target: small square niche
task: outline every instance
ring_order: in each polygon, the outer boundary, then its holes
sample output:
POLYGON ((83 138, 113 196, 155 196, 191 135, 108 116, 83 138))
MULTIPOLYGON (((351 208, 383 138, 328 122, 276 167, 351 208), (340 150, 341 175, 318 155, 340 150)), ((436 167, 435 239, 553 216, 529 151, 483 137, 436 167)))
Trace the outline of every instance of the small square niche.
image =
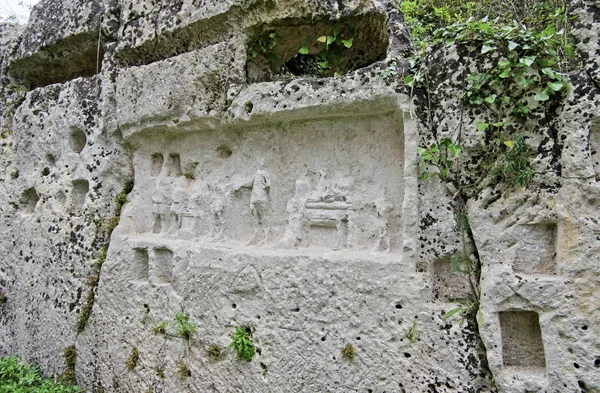
POLYGON ((450 299, 463 298, 467 297, 469 293, 469 279, 467 274, 458 272, 453 269, 452 270, 450 257, 444 257, 434 261, 432 265, 433 293, 434 299, 445 302, 450 299))
POLYGON ((531 311, 508 311, 499 313, 500 324, 502 340, 502 351, 503 365, 511 367, 532 368, 541 369, 546 367, 545 355, 538 313, 531 311))
POLYGON ((515 273, 551 275, 556 274, 556 249, 557 227, 557 223, 546 223, 548 224, 522 225, 515 229, 514 235, 516 246, 515 258, 513 262, 513 269, 515 273))

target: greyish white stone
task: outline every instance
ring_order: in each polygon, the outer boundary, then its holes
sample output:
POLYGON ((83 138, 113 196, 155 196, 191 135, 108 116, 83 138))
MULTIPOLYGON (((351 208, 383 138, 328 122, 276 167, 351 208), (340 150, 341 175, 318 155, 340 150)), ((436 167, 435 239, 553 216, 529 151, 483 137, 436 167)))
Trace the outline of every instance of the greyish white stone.
POLYGON ((88 390, 111 392, 501 392, 505 393, 599 391, 600 339, 598 194, 600 135, 596 70, 598 59, 596 8, 588 1, 573 2, 573 11, 582 15, 574 29, 587 69, 568 75, 573 88, 558 108, 539 107, 533 113, 542 121, 524 126, 536 176, 529 188, 498 187, 491 178, 481 183, 482 192, 464 192, 448 181, 421 179, 417 148, 443 138, 462 139, 462 158, 467 168, 478 165, 477 156, 487 148, 485 135, 473 129, 485 114, 461 110, 462 76, 476 70, 476 62, 461 63, 460 48, 452 44, 427 52, 431 91, 426 98, 399 83, 407 59, 398 59, 397 75, 384 79, 380 71, 409 45, 400 14, 390 2, 363 0, 333 1, 117 1, 43 0, 22 36, 19 28, 1 26, 0 35, 2 138, 0 148, 0 300, 0 353, 39 363, 46 376, 64 373, 63 349, 76 347, 76 381, 88 390), (289 63, 309 35, 330 34, 336 26, 356 29, 351 60, 361 69, 321 79, 292 74, 289 63), (472 293, 468 277, 451 269, 453 257, 463 254, 472 262, 481 261, 480 310, 476 319, 441 318, 458 305, 452 300, 472 293), (229 346, 239 326, 250 328, 257 352, 251 362, 238 360, 229 346), (262 34, 276 32, 278 42, 271 63, 254 52, 262 34), (196 330, 187 338, 176 332, 175 314, 185 313, 196 330), (97 284, 89 278, 105 241, 110 245, 97 284), (118 225, 108 239, 104 223, 117 213, 114 197, 124 200, 118 225), (75 327, 92 292, 94 301, 89 318, 79 334, 75 327), (461 232, 462 211, 466 212, 471 232, 461 232), (356 358, 344 359, 342 350, 351 343, 356 358), (140 356, 133 368, 127 364, 134 347, 140 356), (134 185, 128 196, 118 194, 131 179, 134 185), (155 332, 157 324, 167 321, 166 336, 155 332))

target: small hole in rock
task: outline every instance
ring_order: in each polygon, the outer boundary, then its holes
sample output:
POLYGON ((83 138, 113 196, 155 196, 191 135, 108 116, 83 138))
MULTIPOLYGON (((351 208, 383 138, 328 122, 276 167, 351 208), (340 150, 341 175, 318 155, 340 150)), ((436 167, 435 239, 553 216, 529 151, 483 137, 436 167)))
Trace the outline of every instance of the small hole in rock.
POLYGON ((79 153, 85 148, 87 141, 87 137, 84 131, 78 128, 72 128, 70 135, 69 144, 70 149, 75 153, 79 153))
POLYGON ((232 155, 232 151, 229 147, 225 145, 222 145, 217 148, 217 152, 219 157, 224 159, 228 158, 232 155))
POLYGON ((235 309, 237 308, 237 306, 234 302, 234 304, 232 304, 232 308, 235 309))
POLYGON ((395 307, 397 309, 402 309, 402 305, 400 304, 396 304, 395 307))
POLYGON ((45 167, 42 171, 42 173, 41 171, 42 176, 46 176, 49 175, 50 171, 48 167, 45 167))
POLYGON ((410 358, 411 356, 411 354, 409 353, 404 353, 404 355, 406 358, 410 358))

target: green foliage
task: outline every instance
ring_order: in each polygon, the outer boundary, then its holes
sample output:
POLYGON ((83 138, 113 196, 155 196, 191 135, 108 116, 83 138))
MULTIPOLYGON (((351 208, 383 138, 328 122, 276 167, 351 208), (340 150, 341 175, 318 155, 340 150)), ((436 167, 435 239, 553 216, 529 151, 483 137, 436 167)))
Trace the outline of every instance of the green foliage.
POLYGON ((255 353, 255 347, 252 341, 252 335, 253 333, 251 328, 246 326, 238 326, 232 336, 233 341, 228 347, 229 350, 234 349, 237 354, 237 359, 242 360, 251 361, 255 353))
POLYGON ((78 386, 69 386, 59 382, 43 377, 37 365, 30 365, 24 362, 19 362, 16 357, 9 357, 5 358, 0 358, 0 393, 69 393, 82 392, 78 386))
POLYGON ((414 318, 413 324, 409 330, 407 332, 405 336, 414 344, 418 339, 422 332, 418 330, 418 321, 414 318))
POLYGON ((427 165, 431 165, 438 169, 434 172, 423 171, 423 177, 426 181, 430 175, 438 175, 441 179, 445 181, 447 180, 453 165, 458 159, 460 155, 461 149, 459 146, 453 144, 450 139, 445 138, 440 141, 439 145, 435 143, 426 148, 422 147, 418 147, 418 152, 420 156, 419 166, 423 169, 427 168, 427 165))
POLYGON ((446 320, 454 316, 460 316, 464 320, 465 318, 474 316, 477 312, 479 307, 479 301, 475 295, 469 294, 466 298, 450 299, 451 302, 456 302, 459 304, 458 307, 452 309, 447 312, 442 316, 442 320, 446 320))
POLYGON ((333 76, 339 76, 342 72, 340 66, 341 62, 347 55, 347 50, 353 47, 354 37, 348 37, 344 39, 339 28, 334 28, 332 35, 324 35, 320 36, 314 40, 310 37, 307 37, 304 43, 299 49, 296 64, 302 70, 304 74, 322 77, 333 76), (316 56, 311 55, 311 47, 320 50, 316 56))
POLYGON ((352 344, 347 344, 342 350, 342 357, 347 360, 352 361, 355 359, 356 355, 356 351, 352 344))
POLYGON ((275 61, 276 55, 274 49, 277 44, 278 40, 278 36, 274 30, 269 30, 261 35, 254 46, 251 52, 251 57, 254 58, 262 54, 266 58, 271 62, 275 61))
POLYGON ((75 327, 77 332, 82 332, 87 324, 95 299, 95 291, 99 281, 101 268, 106 259, 108 250, 108 243, 105 243, 98 253, 96 260, 94 263, 92 274, 88 278, 88 283, 90 288, 86 296, 85 302, 80 311, 80 315, 77 319, 75 327))
POLYGON ((188 340, 193 333, 194 333, 196 328, 195 325, 189 322, 189 317, 180 312, 175 315, 175 323, 174 323, 176 330, 176 334, 188 340))

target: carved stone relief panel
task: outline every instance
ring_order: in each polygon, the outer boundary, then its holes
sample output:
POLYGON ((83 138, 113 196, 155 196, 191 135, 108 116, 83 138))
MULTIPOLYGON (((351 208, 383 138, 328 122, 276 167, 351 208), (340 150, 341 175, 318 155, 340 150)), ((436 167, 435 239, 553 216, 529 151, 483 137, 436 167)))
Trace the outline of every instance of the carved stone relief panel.
POLYGON ((133 199, 135 227, 138 235, 211 242, 238 246, 364 250, 376 252, 393 252, 401 249, 404 157, 402 123, 393 115, 361 119, 335 119, 191 132, 183 134, 144 134, 133 141, 136 191, 133 199))

